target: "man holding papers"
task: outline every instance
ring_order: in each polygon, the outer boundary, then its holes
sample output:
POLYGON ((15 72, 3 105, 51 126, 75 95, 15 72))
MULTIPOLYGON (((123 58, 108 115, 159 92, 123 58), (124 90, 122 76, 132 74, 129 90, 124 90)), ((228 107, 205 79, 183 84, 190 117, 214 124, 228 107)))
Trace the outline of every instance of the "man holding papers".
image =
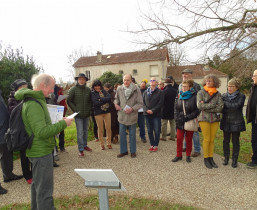
POLYGON ((120 154, 117 155, 118 159, 126 155, 128 155, 127 143, 126 130, 128 127, 129 131, 129 135, 130 149, 131 157, 134 158, 136 157, 136 125, 138 117, 138 111, 141 107, 142 109, 143 103, 142 96, 140 90, 136 85, 132 83, 132 76, 129 74, 123 76, 123 85, 119 86, 119 88, 117 89, 114 102, 116 110, 118 111, 119 130, 120 136, 120 154))

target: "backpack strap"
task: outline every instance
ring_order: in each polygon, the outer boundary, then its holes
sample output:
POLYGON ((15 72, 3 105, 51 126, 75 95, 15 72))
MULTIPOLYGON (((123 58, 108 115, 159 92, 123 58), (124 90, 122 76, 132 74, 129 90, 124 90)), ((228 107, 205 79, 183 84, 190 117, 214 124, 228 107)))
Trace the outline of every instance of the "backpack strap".
POLYGON ((23 101, 25 102, 30 101, 34 101, 38 103, 42 108, 43 110, 43 107, 41 103, 36 99, 31 97, 26 97, 23 101))
POLYGON ((207 101, 204 102, 207 103, 208 103, 217 95, 219 91, 218 91, 212 95, 207 101))

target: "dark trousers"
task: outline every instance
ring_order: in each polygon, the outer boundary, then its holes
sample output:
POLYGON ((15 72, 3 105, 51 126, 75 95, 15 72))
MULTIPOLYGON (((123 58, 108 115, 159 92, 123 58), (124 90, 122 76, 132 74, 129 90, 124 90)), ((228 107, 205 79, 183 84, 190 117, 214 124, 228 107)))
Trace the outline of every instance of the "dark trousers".
POLYGON ((27 156, 26 158, 26 150, 22 150, 24 151, 20 151, 21 166, 23 175, 26 180, 31 179, 32 177, 31 164, 28 158, 27 156))
POLYGON ((92 114, 91 118, 92 117, 94 128, 93 126, 94 136, 97 140, 98 138, 98 129, 96 121, 94 116, 92 114))
POLYGON ((65 141, 64 140, 64 130, 60 132, 59 137, 59 146, 60 150, 63 150, 64 148, 65 141))
POLYGON ((232 158, 236 158, 237 159, 239 155, 240 147, 239 139, 240 135, 240 132, 225 132, 224 130, 223 135, 224 135, 223 146, 224 157, 229 157, 230 155, 230 139, 232 135, 232 139, 233 149, 232 158))
POLYGON ((0 158, 2 171, 4 180, 9 179, 13 176, 13 153, 8 150, 6 142, 5 144, 0 144, 0 158))
POLYGON ((145 119, 143 113, 144 112, 138 112, 138 121, 137 121, 139 128, 140 134, 140 138, 142 139, 146 139, 145 134, 145 119))
POLYGON ((252 126, 252 137, 251 141, 252 145, 252 152, 253 150, 252 161, 253 163, 257 164, 257 124, 253 121, 255 121, 255 116, 251 119, 253 119, 252 126))
POLYGON ((53 161, 52 154, 50 154, 45 156, 36 158, 29 158, 32 164, 32 167, 33 181, 31 185, 31 209, 34 210, 52 210, 56 208, 54 208, 53 195, 53 161))

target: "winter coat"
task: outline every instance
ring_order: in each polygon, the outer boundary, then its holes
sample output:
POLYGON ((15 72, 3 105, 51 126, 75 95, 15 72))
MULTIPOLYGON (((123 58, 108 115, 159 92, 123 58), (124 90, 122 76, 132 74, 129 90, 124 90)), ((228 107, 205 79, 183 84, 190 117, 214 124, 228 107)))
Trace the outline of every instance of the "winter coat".
POLYGON ((104 96, 100 96, 99 92, 95 91, 92 91, 91 95, 91 99, 92 99, 94 115, 97 116, 95 115, 105 114, 110 112, 111 99, 111 95, 107 92, 105 90, 101 90, 103 95, 104 96))
POLYGON ((25 129, 30 137, 33 132, 34 137, 31 148, 26 150, 27 157, 42 157, 52 153, 54 149, 55 143, 54 136, 61 132, 67 127, 66 122, 62 120, 55 124, 52 124, 49 113, 47 108, 46 101, 44 95, 42 91, 34 91, 30 89, 24 88, 17 91, 15 95, 16 100, 22 100, 28 97, 34 98, 38 100, 40 104, 34 101, 28 101, 23 104, 22 113, 22 118, 24 123, 25 129), (43 108, 39 105, 42 104, 43 108))
POLYGON ((73 112, 79 112, 79 114, 74 118, 86 118, 90 116, 91 114, 92 105, 91 98, 91 90, 85 85, 81 85, 77 84, 77 85, 73 87, 69 90, 68 95, 67 102, 69 106, 73 112))
POLYGON ((14 96, 15 95, 15 91, 11 91, 8 99, 8 108, 10 115, 12 111, 21 101, 16 100, 14 96))
POLYGON ((174 119, 174 106, 175 100, 177 96, 177 90, 170 84, 166 86, 165 87, 163 91, 164 99, 164 101, 162 109, 162 119, 174 119))
POLYGON ((137 123, 138 115, 138 110, 143 107, 143 102, 141 92, 139 88, 135 85, 133 84, 132 92, 129 98, 127 100, 125 96, 125 91, 123 87, 123 85, 119 86, 116 92, 114 103, 115 104, 119 105, 121 108, 120 112, 119 110, 118 113, 118 119, 119 123, 126 125, 132 125, 136 123, 137 123), (126 105, 127 105, 133 109, 133 112, 129 114, 126 114, 123 109, 124 109, 126 105))
POLYGON ((224 100, 224 105, 222 118, 220 124, 220 129, 226 132, 239 132, 244 131, 246 130, 245 123, 243 115, 243 110, 245 99, 245 95, 239 92, 238 93, 235 99, 230 100, 228 96, 228 93, 223 94, 222 96, 223 102, 224 100))
POLYGON ((184 123, 188 121, 197 118, 198 114, 199 116, 199 111, 197 107, 197 93, 194 91, 192 96, 188 99, 184 100, 178 99, 180 98, 176 98, 175 102, 174 115, 175 120, 176 124, 176 127, 181 130, 184 130, 184 123), (184 101, 185 106, 186 116, 184 116, 183 105, 183 101, 184 101))
MULTIPOLYGON (((255 120, 255 123, 257 123, 257 114, 256 114, 255 118, 256 119, 252 119, 253 116, 251 110, 251 103, 253 99, 253 96, 254 88, 257 88, 257 85, 253 85, 250 90, 250 93, 249 98, 247 103, 246 114, 247 123, 249 123, 253 121, 254 120, 255 120)), ((257 113, 257 103, 256 105, 256 113, 257 113)))
POLYGON ((4 136, 6 132, 9 127, 9 116, 10 118, 9 113, 7 107, 3 98, 2 97, 1 93, 2 93, 0 89, 0 111, 1 115, 0 120, 0 144, 4 144, 6 143, 4 139, 4 136))
POLYGON ((144 101, 143 109, 144 113, 142 114, 147 115, 153 117, 161 117, 161 110, 163 106, 164 98, 163 91, 157 88, 152 92, 152 95, 150 96, 147 95, 147 89, 143 94, 143 103, 144 101), (146 111, 148 110, 152 110, 153 114, 148 114, 146 111))
POLYGON ((218 92, 212 99, 209 103, 205 103, 211 97, 208 92, 203 89, 197 92, 197 106, 200 111, 200 115, 198 117, 198 121, 211 122, 209 123, 215 122, 219 122, 220 120, 220 113, 222 112, 224 104, 222 98, 221 94, 218 92), (200 101, 204 101, 204 103, 200 103, 202 102, 200 101))

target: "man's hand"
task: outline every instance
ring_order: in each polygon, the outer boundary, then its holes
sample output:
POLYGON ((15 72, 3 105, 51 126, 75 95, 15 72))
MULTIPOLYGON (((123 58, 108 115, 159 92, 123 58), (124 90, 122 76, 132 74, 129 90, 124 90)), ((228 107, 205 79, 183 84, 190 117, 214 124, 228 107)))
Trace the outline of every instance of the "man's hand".
POLYGON ((72 124, 73 118, 68 118, 64 117, 63 119, 66 123, 68 127, 69 126, 72 124))
POLYGON ((153 112, 154 111, 150 110, 145 111, 149 114, 153 114, 153 112))
POLYGON ((126 109, 125 113, 128 114, 132 113, 133 112, 133 108, 129 108, 127 109, 126 109))
POLYGON ((121 107, 117 104, 115 104, 115 107, 117 111, 120 111, 121 109, 121 107))

